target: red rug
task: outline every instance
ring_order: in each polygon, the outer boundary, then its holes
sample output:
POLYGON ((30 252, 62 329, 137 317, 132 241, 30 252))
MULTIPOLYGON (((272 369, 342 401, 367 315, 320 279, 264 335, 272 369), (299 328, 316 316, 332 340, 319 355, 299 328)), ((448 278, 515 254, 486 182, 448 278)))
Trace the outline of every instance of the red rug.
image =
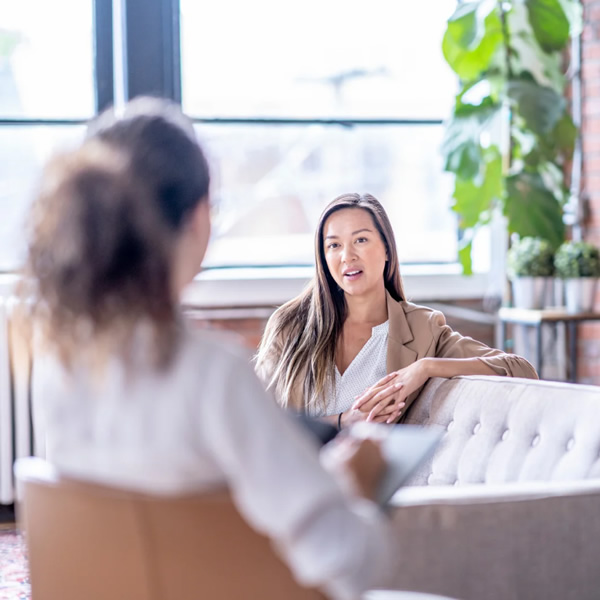
POLYGON ((29 577, 25 544, 22 535, 17 532, 13 529, 0 529, 0 600, 30 600, 30 590, 29 577))

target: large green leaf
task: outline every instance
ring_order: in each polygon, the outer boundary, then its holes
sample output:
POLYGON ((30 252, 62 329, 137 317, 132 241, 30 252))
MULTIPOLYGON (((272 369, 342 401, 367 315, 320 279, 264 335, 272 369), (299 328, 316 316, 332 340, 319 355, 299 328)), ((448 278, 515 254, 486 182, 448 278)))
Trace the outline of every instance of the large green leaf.
POLYGON ((506 194, 504 208, 504 213, 508 220, 509 233, 517 233, 522 237, 528 236, 545 238, 555 249, 565 240, 565 228, 562 217, 562 210, 559 202, 551 192, 546 188, 542 179, 538 173, 527 173, 523 172, 508 177, 506 181, 506 194))
POLYGON ((485 33, 485 19, 495 7, 496 0, 475 0, 466 2, 460 2, 454 12, 448 20, 447 30, 457 45, 465 49, 474 48, 479 44, 485 33))
POLYGON ((562 50, 567 44, 569 38, 570 26, 569 21, 561 4, 560 0, 525 0, 525 4, 528 12, 529 20, 535 36, 541 47, 547 52, 562 50))
POLYGON ((570 37, 573 38, 580 35, 583 29, 583 6, 579 0, 559 0, 562 8, 569 22, 570 32, 570 37))
MULTIPOLYGON (((578 131, 566 109, 552 131, 545 135, 535 137, 531 134, 536 143, 529 148, 524 159, 529 166, 537 166, 541 164, 545 161, 562 164, 566 158, 567 160, 571 158, 578 133, 578 131)), ((564 172, 560 177, 564 180, 564 172)))
POLYGON ((447 62, 462 80, 471 81, 475 79, 489 67, 499 44, 503 40, 500 20, 495 11, 491 11, 484 19, 480 19, 475 16, 465 15, 461 34, 457 29, 455 23, 449 21, 442 43, 443 54, 447 62))
MULTIPOLYGON (((478 84, 469 89, 464 93, 459 94, 456 98, 456 104, 454 113, 456 117, 468 117, 472 115, 480 114, 487 119, 489 113, 491 114, 500 108, 500 104, 489 96, 481 98, 472 96, 470 92, 477 92, 478 84)), ((489 92, 490 86, 483 86, 489 92)), ((485 84, 485 80, 478 83, 485 84)))
POLYGON ((479 185, 473 180, 466 180, 456 179, 453 197, 455 201, 452 208, 460 217, 459 226, 464 229, 472 228, 489 220, 494 200, 500 199, 503 193, 502 170, 502 160, 499 150, 494 146, 484 150, 484 167, 482 171, 482 180, 479 185))
POLYGON ((478 18, 478 14, 479 2, 468 2, 459 4, 452 16, 448 20, 447 30, 449 34, 457 45, 463 48, 469 48, 478 45, 485 32, 484 17, 478 18))
POLYGON ((22 41, 23 37, 20 33, 13 31, 0 29, 0 58, 5 58, 10 56, 18 44, 22 41))
POLYGON ((464 110, 467 116, 456 116, 447 124, 441 150, 445 158, 445 170, 455 173, 464 181, 478 176, 483 156, 480 143, 481 133, 500 107, 492 103, 483 103, 479 106, 465 105, 464 110))
POLYGON ((562 116, 558 121, 551 134, 549 142, 555 148, 559 150, 562 154, 568 158, 572 155, 576 139, 577 139, 578 131, 569 113, 565 110, 562 116))
POLYGON ((562 95, 567 81, 563 70, 564 56, 559 52, 546 52, 539 44, 532 31, 528 29, 520 31, 511 40, 514 45, 518 47, 521 51, 518 56, 512 61, 513 71, 517 73, 525 71, 535 72, 535 80, 541 85, 545 85, 551 87, 562 95))
POLYGON ((566 100, 551 88, 539 85, 533 80, 528 78, 509 81, 508 95, 515 102, 517 111, 523 118, 530 129, 539 135, 548 134, 556 125, 566 108, 566 100))
MULTIPOLYGON (((459 143, 456 139, 448 139, 450 143, 456 143, 456 148, 447 154, 444 169, 447 171, 455 173, 460 179, 469 180, 475 177, 479 172, 481 157, 481 149, 479 144, 470 139, 465 139, 459 143)), ((458 131, 456 137, 461 136, 458 131)))
POLYGON ((472 257, 471 253, 472 249, 472 241, 470 240, 466 243, 460 245, 458 252, 458 257, 462 267, 464 275, 473 275, 472 264, 472 257))

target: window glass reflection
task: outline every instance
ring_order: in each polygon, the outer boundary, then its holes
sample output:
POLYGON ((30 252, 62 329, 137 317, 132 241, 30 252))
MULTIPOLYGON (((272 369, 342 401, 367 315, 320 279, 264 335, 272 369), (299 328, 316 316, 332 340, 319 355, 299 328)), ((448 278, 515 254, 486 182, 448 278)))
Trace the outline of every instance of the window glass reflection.
POLYGON ((402 262, 454 262, 457 256, 457 222, 449 207, 451 180, 443 174, 439 149, 442 133, 442 126, 355 126, 351 128, 323 125, 297 126, 203 125, 197 127, 199 135, 206 145, 213 163, 214 182, 213 189, 214 212, 213 241, 206 264, 211 266, 311 264, 313 260, 313 232, 322 209, 333 197, 348 191, 369 192, 381 200, 393 222, 402 262))
POLYGON ((449 113, 456 86, 456 79, 442 57, 441 42, 447 17, 455 10, 456 0, 431 0, 416 2, 373 0, 367 3, 350 3, 344 0, 306 0, 296 3, 273 0, 198 2, 194 0, 181 0, 183 105, 187 111, 198 117, 250 117, 445 118, 449 113))
POLYGON ((94 112, 93 56, 93 3, 89 0, 0 0, 0 118, 65 119, 88 118, 94 112))
POLYGON ((83 138, 85 128, 81 126, 68 127, 60 126, 2 126, 0 130, 0 215, 0 271, 18 270, 24 257, 25 247, 24 225, 33 193, 36 187, 41 168, 52 153, 56 150, 72 147, 75 143, 83 138))

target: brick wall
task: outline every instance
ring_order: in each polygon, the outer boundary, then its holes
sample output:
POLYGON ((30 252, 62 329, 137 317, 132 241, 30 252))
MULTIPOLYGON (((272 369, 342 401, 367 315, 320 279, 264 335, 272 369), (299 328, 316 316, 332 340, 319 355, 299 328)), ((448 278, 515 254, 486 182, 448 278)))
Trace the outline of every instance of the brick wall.
MULTIPOLYGON (((196 326, 200 328, 225 331, 236 335, 241 343, 254 352, 257 347, 268 318, 272 312, 273 308, 265 307, 263 308, 240 308, 188 311, 188 315, 192 318, 196 326)), ((456 331, 479 340, 490 346, 494 346, 494 328, 492 324, 480 323, 446 314, 448 324, 456 331)), ((483 311, 482 302, 470 300, 470 301, 447 303, 477 311, 483 311)), ((421 304, 428 305, 427 301, 421 304)))
MULTIPOLYGON (((584 28, 582 36, 582 88, 583 110, 581 131, 583 148, 583 185, 582 196, 588 204, 587 217, 584 230, 584 238, 600 246, 600 0, 583 0, 584 14, 584 28)), ((600 385, 600 324, 587 324, 580 327, 579 344, 578 352, 579 356, 578 381, 582 383, 589 383, 600 385)), ((596 306, 600 305, 600 291, 596 301, 596 306)))

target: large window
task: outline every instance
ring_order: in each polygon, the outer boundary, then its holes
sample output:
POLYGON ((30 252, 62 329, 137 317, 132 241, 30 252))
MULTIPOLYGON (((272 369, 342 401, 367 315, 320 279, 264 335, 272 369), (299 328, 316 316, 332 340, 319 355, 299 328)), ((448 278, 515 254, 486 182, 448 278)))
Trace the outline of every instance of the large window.
POLYGON ((71 144, 83 134, 83 121, 93 115, 94 108, 93 29, 93 0, 0 0, 0 125, 0 249, 0 271, 11 270, 18 266, 23 254, 23 223, 30 197, 42 164, 55 149, 71 144))
POLYGON ((441 121, 448 116, 457 83, 444 63, 440 47, 446 19, 455 6, 454 0, 435 0, 411 3, 374 0, 367 5, 336 0, 309 0, 299 3, 259 0, 249 3, 226 0, 209 3, 181 0, 182 97, 185 110, 197 119, 199 135, 204 139, 215 166, 216 179, 213 191, 218 211, 208 263, 214 266, 308 264, 312 261, 312 235, 319 213, 328 201, 345 191, 371 192, 384 203, 394 223, 402 262, 456 262, 457 252, 457 226, 450 208, 451 181, 443 172, 439 149, 442 133, 441 121))
POLYGON ((383 202, 392 218, 403 263, 456 263, 458 226, 450 208, 451 181, 443 172, 440 151, 443 121, 449 114, 456 83, 441 54, 440 46, 446 19, 455 6, 455 0, 434 0, 408 3, 373 0, 367 5, 336 0, 308 0, 298 3, 274 0, 199 2, 191 0, 0 0, 0 271, 17 268, 23 255, 23 220, 40 168, 51 152, 81 139, 87 119, 115 99, 149 92, 182 100, 185 111, 193 117, 213 163, 215 211, 214 237, 207 264, 214 266, 306 265, 312 264, 312 236, 318 216, 327 201, 346 191, 372 192, 383 202))

